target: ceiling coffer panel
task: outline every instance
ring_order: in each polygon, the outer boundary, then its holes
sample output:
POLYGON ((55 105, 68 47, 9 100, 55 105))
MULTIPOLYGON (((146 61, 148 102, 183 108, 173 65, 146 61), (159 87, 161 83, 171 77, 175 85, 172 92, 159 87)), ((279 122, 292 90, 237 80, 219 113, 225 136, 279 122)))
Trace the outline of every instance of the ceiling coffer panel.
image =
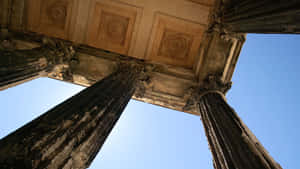
POLYGON ((91 6, 90 11, 91 11, 89 20, 88 25, 86 41, 87 44, 94 47, 103 49, 122 54, 128 55, 131 48, 135 42, 136 35, 138 27, 139 20, 141 16, 142 10, 139 8, 126 4, 120 2, 108 1, 95 1, 91 6))
POLYGON ((195 58, 199 56, 199 49, 202 37, 206 27, 205 25, 200 24, 179 18, 160 13, 157 13, 155 19, 152 33, 150 41, 146 59, 157 62, 188 68, 192 68, 195 58))
POLYGON ((60 38, 69 40, 70 36, 70 27, 72 16, 72 12, 74 12, 74 8, 75 0, 46 0, 48 1, 42 0, 28 0, 27 19, 27 26, 28 30, 35 32, 41 33, 46 35, 60 38))

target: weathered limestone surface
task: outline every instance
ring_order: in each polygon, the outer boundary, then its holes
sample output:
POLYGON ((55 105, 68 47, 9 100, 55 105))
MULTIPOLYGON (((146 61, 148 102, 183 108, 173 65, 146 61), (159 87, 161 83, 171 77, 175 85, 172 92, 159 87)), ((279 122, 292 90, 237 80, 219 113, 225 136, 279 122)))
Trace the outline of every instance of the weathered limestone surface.
POLYGON ((237 0, 232 0, 227 3, 225 3, 221 21, 224 27, 226 32, 251 33, 291 33, 296 34, 300 33, 300 1, 298 0, 260 0, 243 0, 245 1, 237 0))
POLYGON ((215 78, 210 78, 207 84, 204 84, 197 94, 196 101, 196 105, 200 114, 201 119, 203 123, 213 157, 214 165, 215 169, 281 169, 280 165, 276 163, 251 132, 243 123, 232 108, 227 103, 224 94, 229 88, 231 84, 223 84, 215 78))
MULTIPOLYGON (((48 77, 73 83, 88 87, 112 73, 118 62, 123 59, 130 59, 130 57, 107 51, 90 47, 52 38, 45 38, 48 40, 56 42, 62 42, 67 46, 72 46, 76 52, 74 58, 70 57, 71 59, 71 63, 64 64, 61 66, 55 66, 51 72, 48 72, 48 77), (67 69, 69 64, 68 72, 64 73, 63 67, 64 65, 67 69)), ((182 111, 188 97, 187 90, 196 83, 196 78, 192 70, 169 65, 163 65, 149 62, 152 64, 157 66, 158 68, 154 70, 151 76, 151 82, 145 85, 145 89, 143 97, 133 96, 133 99, 177 110, 182 111)), ((18 49, 31 49, 43 44, 42 40, 46 37, 33 33, 26 33, 9 31, 11 39, 18 49)), ((198 115, 195 109, 186 112, 198 115)))
POLYGON ((38 49, 23 51, 18 51, 0 50, 0 90, 3 90, 21 83, 31 80, 40 76, 44 73, 44 75, 47 68, 47 61, 45 57, 39 57, 42 50, 43 49, 39 48, 38 49))
POLYGON ((200 49, 200 55, 202 59, 198 61, 195 67, 195 73, 197 76, 199 82, 204 81, 209 75, 213 74, 217 74, 221 76, 224 82, 230 82, 241 50, 246 38, 245 34, 225 34, 215 29, 213 26, 206 34, 203 42, 200 49))
MULTIPOLYGON (((27 38, 28 34, 40 34, 73 42, 72 46, 80 47, 80 51, 76 50, 80 62, 66 78, 62 77, 61 68, 48 73, 48 77, 86 86, 89 86, 111 73, 111 65, 115 65, 115 58, 122 57, 134 57, 147 60, 149 62, 162 65, 162 69, 154 72, 151 84, 147 85, 143 97, 132 97, 137 100, 181 111, 186 103, 188 96, 187 90, 196 83, 203 80, 207 74, 224 74, 224 82, 231 78, 242 44, 241 42, 231 41, 226 42, 207 30, 209 23, 209 18, 218 1, 212 0, 175 0, 170 7, 169 0, 154 0, 150 1, 144 0, 139 1, 129 0, 112 1, 108 0, 88 0, 84 1, 78 0, 50 1, 36 0, 2 0, 0 4, 0 27, 19 33, 15 39, 28 43, 34 42, 27 38), (103 11, 106 15, 100 15, 103 11), (88 44, 89 47, 81 47, 88 44)), ((187 112, 199 115, 195 109, 187 112)))
POLYGON ((40 169, 75 168, 73 169, 87 168, 95 157, 98 152, 129 101, 134 93, 139 81, 143 79, 144 67, 142 64, 120 64, 119 69, 115 72, 107 77, 82 91, 21 128, 0 140, 0 164, 1 168, 26 169, 40 169))
POLYGON ((8 40, 3 40, 0 46, 0 90, 3 90, 21 83, 43 76, 47 77, 47 72, 51 72, 56 65, 61 64, 65 62, 69 62, 73 56, 75 52, 71 47, 69 48, 63 46, 59 47, 53 46, 47 44, 42 46, 31 49, 23 49, 25 50, 16 49, 12 42, 8 40))
MULTIPOLYGON (((178 110, 201 115, 214 159, 215 169, 278 169, 282 168, 268 154, 252 133, 246 127, 226 102, 223 95, 229 88, 232 75, 245 38, 243 33, 300 33, 299 14, 299 0, 288 1, 284 0, 228 0, 212 1, 211 5, 203 5, 201 0, 184 1, 180 0, 173 1, 176 5, 170 6, 168 0, 142 1, 113 1, 99 0, 77 1, 67 0, 63 3, 56 3, 56 1, 4 0, 0 2, 0 27, 20 31, 16 39, 28 43, 40 41, 40 37, 35 34, 28 36, 28 31, 81 43, 76 48, 79 63, 71 68, 72 72, 66 77, 59 68, 47 73, 49 77, 87 86, 93 85, 0 141, 0 165, 9 168, 86 168, 91 162, 101 147, 105 139, 131 97, 146 102, 178 110), (127 66, 108 76, 121 58, 127 58, 127 55, 162 64, 160 69, 154 72, 149 83, 141 85, 135 91, 139 76, 137 67, 127 66), (195 60, 186 67, 180 67, 182 61, 187 59, 187 53, 192 53, 195 60), (212 74, 218 76, 218 82, 205 84, 204 80, 212 74), (190 91, 199 81, 200 88, 193 101, 188 100, 194 93, 190 91), (97 28, 100 23, 104 25, 115 25, 111 29, 120 28, 121 31, 112 32, 105 26, 97 28), (109 15, 97 15, 102 12, 92 12, 110 9, 109 15), (212 7, 217 9, 211 13, 211 24, 207 20, 212 7), (196 25, 201 29, 190 30, 190 25, 196 25), (94 38, 100 33, 100 41, 94 43, 94 38), (83 44, 101 48, 101 50, 81 45, 83 44), (197 104, 198 112, 190 106, 197 104), (128 18, 130 23, 125 22, 123 18, 128 18), (189 109, 183 110, 185 103, 189 109), (40 10, 45 7, 52 10, 40 10), (168 57, 172 62, 165 62, 168 57), (178 9, 178 3, 182 8, 178 9), (197 36, 198 42, 194 41, 197 36), (118 12, 123 10, 128 12, 118 12)), ((41 56, 45 49, 41 47, 23 51, 14 50, 8 51, 0 51, 4 57, 3 63, 9 63, 1 69, 6 84, 32 78, 49 69, 49 57, 41 56), (17 71, 11 76, 9 70, 17 71), (15 60, 11 57, 17 57, 22 58, 15 60), (20 65, 16 60, 23 60, 20 65), (8 65, 13 65, 10 70, 8 65)))

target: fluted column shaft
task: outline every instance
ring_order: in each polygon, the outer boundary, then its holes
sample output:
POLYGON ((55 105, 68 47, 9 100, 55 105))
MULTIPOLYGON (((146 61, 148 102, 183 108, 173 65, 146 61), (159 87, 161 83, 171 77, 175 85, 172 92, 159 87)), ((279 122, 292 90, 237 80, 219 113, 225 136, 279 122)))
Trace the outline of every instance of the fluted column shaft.
POLYGON ((67 55, 73 55, 67 52, 67 47, 65 52, 60 48, 53 47, 49 45, 43 45, 43 46, 31 49, 26 50, 10 49, 0 49, 0 91, 16 85, 33 79, 42 76, 47 76, 46 72, 49 72, 56 64, 61 63, 63 59, 66 59, 67 55))
POLYGON ((300 33, 300 0, 232 0, 228 2, 230 3, 224 5, 225 7, 222 16, 222 23, 224 27, 227 32, 244 33, 291 33, 296 34, 300 33))
POLYGON ((201 117, 205 130, 213 157, 214 165, 215 169, 281 169, 280 165, 276 163, 246 126, 243 123, 232 108, 229 106, 221 93, 212 91, 202 95, 197 102, 197 107, 201 117))
POLYGON ((143 69, 141 65, 129 64, 121 67, 114 73, 77 94, 26 125, 0 140, 0 168, 45 169, 70 168, 79 169, 88 167, 98 152, 132 96, 139 81, 140 75, 143 69))

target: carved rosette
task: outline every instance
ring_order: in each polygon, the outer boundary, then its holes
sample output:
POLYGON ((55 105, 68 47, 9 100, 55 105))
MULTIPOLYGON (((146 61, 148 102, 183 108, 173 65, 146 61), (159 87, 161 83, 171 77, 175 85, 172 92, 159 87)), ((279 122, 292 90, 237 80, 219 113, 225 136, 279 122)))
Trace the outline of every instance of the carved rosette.
POLYGON ((109 40, 113 43, 123 46, 125 43, 127 32, 129 24, 129 18, 124 17, 116 15, 116 14, 106 12, 102 12, 102 17, 101 24, 100 22, 101 28, 99 29, 103 29, 104 35, 105 37, 106 35, 107 40, 109 40))
POLYGON ((185 33, 181 33, 169 30, 166 30, 163 35, 161 43, 158 54, 160 56, 168 57, 182 60, 182 59, 186 59, 189 55, 190 50, 193 39, 190 35, 185 33))
POLYGON ((54 25, 55 25, 61 29, 64 29, 65 27, 67 16, 68 2, 66 1, 62 1, 56 0, 58 1, 53 1, 51 4, 51 0, 48 6, 46 8, 46 15, 50 22, 54 25))
POLYGON ((26 6, 31 7, 26 10, 26 22, 27 30, 33 32, 37 32, 48 36, 61 38, 64 39, 70 39, 71 34, 72 30, 70 26, 72 19, 72 12, 74 12, 75 4, 75 0, 26 0, 26 6))
POLYGON ((191 21, 157 12, 154 20, 152 34, 150 38, 148 49, 146 55, 147 60, 155 61, 156 62, 188 68, 192 68, 196 59, 199 54, 199 48, 202 41, 203 34, 206 27, 198 23, 195 23, 191 21))
POLYGON ((91 18, 88 23, 87 30, 87 34, 86 41, 88 45, 121 54, 128 55, 131 49, 131 45, 134 43, 137 30, 136 32, 138 22, 136 22, 141 14, 141 9, 133 6, 117 2, 109 1, 95 1, 94 5, 91 8, 93 9, 90 15, 91 18))

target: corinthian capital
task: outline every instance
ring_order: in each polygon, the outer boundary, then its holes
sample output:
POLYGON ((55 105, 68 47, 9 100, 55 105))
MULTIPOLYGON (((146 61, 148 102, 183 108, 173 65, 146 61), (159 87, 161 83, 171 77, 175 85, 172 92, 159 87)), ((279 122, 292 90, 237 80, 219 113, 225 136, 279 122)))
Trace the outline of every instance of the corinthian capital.
POLYGON ((209 93, 218 93, 223 96, 224 96, 231 87, 233 82, 225 83, 222 81, 220 76, 214 75, 209 75, 205 80, 196 86, 193 86, 189 89, 188 94, 189 92, 189 97, 187 100, 186 104, 183 108, 183 112, 184 111, 194 110, 196 105, 201 98, 203 96, 209 93))
POLYGON ((138 98, 143 98, 145 94, 147 89, 152 85, 152 82, 153 72, 159 70, 161 66, 150 63, 146 63, 145 61, 136 59, 128 58, 122 58, 118 60, 118 62, 117 69, 120 71, 129 71, 133 72, 136 77, 137 75, 137 83, 135 84, 136 88, 134 96, 138 98))

